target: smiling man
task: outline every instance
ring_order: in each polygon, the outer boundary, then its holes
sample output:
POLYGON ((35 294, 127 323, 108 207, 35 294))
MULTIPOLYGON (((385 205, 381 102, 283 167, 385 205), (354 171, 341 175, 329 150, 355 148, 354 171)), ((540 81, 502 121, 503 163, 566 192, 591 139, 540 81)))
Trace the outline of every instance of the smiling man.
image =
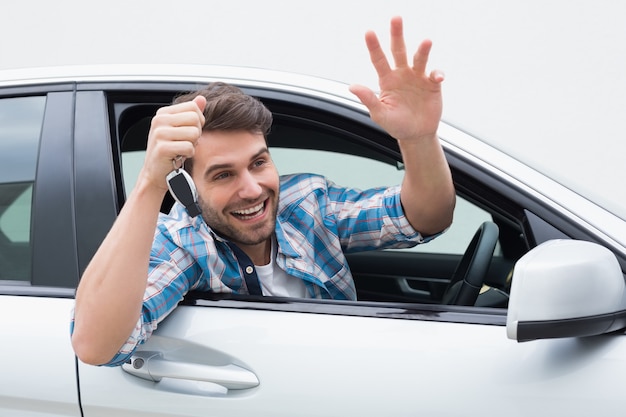
POLYGON ((269 263, 270 238, 274 232, 278 207, 279 185, 279 176, 270 156, 266 141, 272 122, 272 114, 257 100, 244 94, 235 87, 219 83, 215 83, 200 91, 176 98, 175 103, 192 102, 204 106, 205 123, 202 128, 203 132, 195 144, 193 157, 187 160, 186 169, 190 172, 198 190, 198 202, 202 212, 202 218, 215 234, 236 244, 258 265, 269 263))
POLYGON ((116 365, 123 363, 140 343, 144 342, 190 290, 307 298, 356 299, 355 285, 343 253, 412 246, 429 240, 451 225, 455 196, 451 175, 436 133, 442 110, 441 90, 442 74, 436 71, 425 73, 431 43, 424 40, 413 57, 412 65, 408 64, 400 17, 391 21, 391 50, 395 64, 392 69, 373 32, 366 33, 366 43, 379 78, 380 95, 363 86, 351 86, 351 91, 369 108, 372 119, 398 141, 406 172, 401 185, 367 190, 346 189, 319 175, 302 173, 280 177, 265 142, 273 117, 261 102, 230 85, 214 83, 201 90, 177 98, 173 104, 159 110, 152 121, 144 164, 137 181, 114 225, 84 273, 77 291, 71 340, 78 357, 86 363, 116 365), (197 188, 201 216, 191 217, 181 204, 175 204, 168 216, 158 213, 167 190, 166 177, 182 159, 197 188))

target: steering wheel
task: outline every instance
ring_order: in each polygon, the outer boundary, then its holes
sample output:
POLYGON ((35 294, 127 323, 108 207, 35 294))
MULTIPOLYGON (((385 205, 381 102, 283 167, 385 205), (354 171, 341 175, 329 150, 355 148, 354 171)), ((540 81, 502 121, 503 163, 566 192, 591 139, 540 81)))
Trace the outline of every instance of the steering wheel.
POLYGON ((462 257, 444 293, 442 300, 443 304, 450 304, 466 306, 473 306, 476 302, 489 267, 498 238, 499 230, 498 226, 492 222, 484 222, 479 227, 462 257))

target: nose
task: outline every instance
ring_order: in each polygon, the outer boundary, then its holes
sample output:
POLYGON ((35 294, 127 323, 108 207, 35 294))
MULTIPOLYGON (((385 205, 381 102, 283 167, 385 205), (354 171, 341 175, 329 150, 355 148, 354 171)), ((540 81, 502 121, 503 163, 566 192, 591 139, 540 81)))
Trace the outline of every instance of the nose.
POLYGON ((238 194, 241 199, 253 200, 258 198, 262 193, 262 188, 257 180, 253 174, 246 170, 239 178, 238 190, 238 194))

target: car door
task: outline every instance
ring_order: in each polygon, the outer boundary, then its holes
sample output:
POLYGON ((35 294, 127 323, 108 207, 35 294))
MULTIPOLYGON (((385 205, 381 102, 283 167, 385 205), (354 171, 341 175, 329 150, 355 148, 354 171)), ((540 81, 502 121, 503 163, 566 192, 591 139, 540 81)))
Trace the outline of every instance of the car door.
POLYGON ((0 349, 0 416, 80 416, 75 359, 68 335, 69 316, 73 303, 73 292, 78 279, 76 264, 76 248, 72 224, 73 214, 71 209, 72 159, 71 155, 73 94, 71 84, 28 88, 12 87, 0 88, 0 332, 2 343, 0 349))
POLYGON ((498 314, 449 308, 444 311, 401 307, 292 302, 285 300, 257 303, 235 300, 220 300, 179 307, 140 350, 146 371, 134 362, 123 368, 100 368, 80 364, 81 396, 85 416, 133 415, 246 416, 250 415, 283 416, 404 415, 479 416, 513 416, 566 414, 580 416, 591 414, 616 415, 622 407, 619 381, 626 370, 622 358, 626 343, 623 336, 605 336, 519 343, 507 339, 498 314))
MULTIPOLYGON (((543 238, 585 236, 584 231, 551 221, 556 215, 530 196, 457 153, 447 150, 461 202, 457 218, 467 224, 463 231, 449 233, 454 238, 437 248, 395 256, 396 252, 377 252, 373 264, 357 259, 351 260, 357 283, 368 281, 367 298, 354 302, 192 294, 162 323, 148 342, 140 346, 130 362, 120 367, 96 367, 78 363, 81 403, 84 416, 239 416, 258 415, 275 416, 412 415, 453 416, 601 415, 615 415, 621 408, 621 379, 626 369, 626 339, 621 334, 520 343, 507 339, 505 326, 507 310, 503 307, 464 307, 442 304, 438 297, 461 256, 475 228, 485 219, 499 224, 501 233, 488 287, 505 290, 511 267, 519 257, 543 238), (535 218, 528 220, 531 208, 535 218)), ((397 147, 368 120, 366 115, 329 100, 284 90, 284 86, 276 89, 247 87, 247 91, 262 98, 273 111, 277 122, 269 142, 280 169, 305 169, 312 160, 320 170, 325 163, 341 177, 353 157, 368 159, 368 172, 377 174, 376 164, 399 170, 397 147)), ((187 85, 159 85, 159 92, 146 93, 147 86, 115 84, 115 91, 107 91, 105 86, 80 86, 77 99, 81 104, 76 123, 77 166, 87 171, 112 169, 110 175, 98 175, 90 184, 100 191, 100 215, 110 216, 114 199, 121 205, 141 161, 150 115, 176 92, 186 90, 187 85), (93 125, 114 127, 91 146, 93 125), (108 146, 111 157, 93 167, 88 161, 108 146)), ((84 265, 104 232, 101 228, 94 238, 86 220, 77 219, 77 237, 91 236, 80 265, 84 265)), ((367 174, 356 170, 346 173, 361 182, 367 174)), ((78 194, 90 194, 87 186, 76 189, 78 194)), ((375 180, 388 181, 375 174, 375 180)), ((89 198, 77 195, 79 202, 89 198)))

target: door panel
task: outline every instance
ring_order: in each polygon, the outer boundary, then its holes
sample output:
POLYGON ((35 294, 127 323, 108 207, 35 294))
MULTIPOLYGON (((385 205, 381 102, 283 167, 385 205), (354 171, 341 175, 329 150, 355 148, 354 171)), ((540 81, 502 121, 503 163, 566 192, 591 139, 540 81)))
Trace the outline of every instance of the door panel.
MULTIPOLYGON (((391 250, 349 254, 347 258, 355 281, 359 300, 422 303, 440 303, 445 290, 461 258, 461 255, 436 253, 420 253, 391 250)), ((505 290, 508 275, 512 266, 512 262, 500 256, 494 256, 491 261, 491 265, 484 283, 505 290)))
POLYGON ((507 339, 504 327, 431 321, 372 318, 330 314, 319 314, 210 307, 182 306, 164 321, 156 333, 140 350, 161 352, 167 361, 183 361, 200 371, 207 366, 235 364, 258 377, 259 385, 249 389, 230 390, 193 379, 150 381, 130 375, 120 367, 110 368, 79 365, 82 402, 85 417, 104 416, 290 416, 393 416, 416 415, 441 416, 502 416, 552 415, 589 416, 601 409, 606 415, 621 409, 621 377, 626 371, 626 363, 618 353, 626 348, 625 336, 609 336, 580 339, 547 340, 528 343, 517 343, 507 339))
POLYGON ((447 286, 460 259, 461 255, 452 255, 428 253, 418 253, 391 250, 349 254, 347 258, 354 278, 359 300, 424 303, 432 303, 440 301, 447 286))
POLYGON ((70 343, 69 330, 69 313, 73 305, 73 300, 41 297, 15 296, 0 296, 0 335, 2 335, 2 355, 0 355, 0 416, 23 417, 66 416, 80 416, 76 375, 75 357, 70 343))

